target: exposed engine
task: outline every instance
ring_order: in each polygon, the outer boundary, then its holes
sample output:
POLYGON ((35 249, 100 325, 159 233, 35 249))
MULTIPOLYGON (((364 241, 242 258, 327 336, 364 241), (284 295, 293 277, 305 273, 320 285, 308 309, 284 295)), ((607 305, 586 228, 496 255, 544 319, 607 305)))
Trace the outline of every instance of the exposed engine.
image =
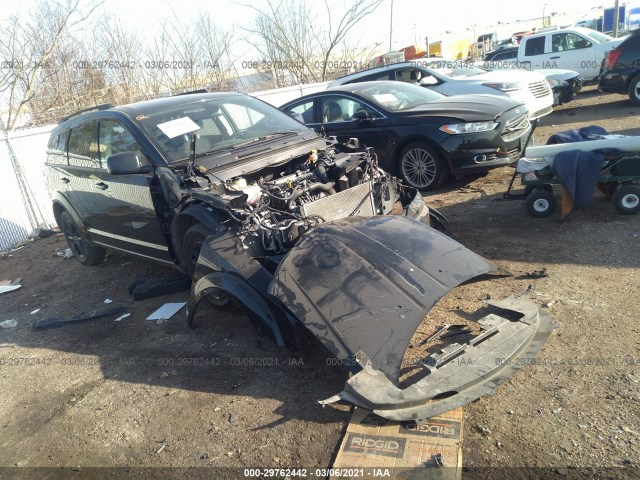
MULTIPOLYGON (((348 152, 335 152, 332 148, 319 152, 313 151, 307 156, 293 160, 277 171, 271 172, 261 171, 259 176, 235 178, 225 184, 225 193, 233 195, 243 194, 229 203, 233 216, 242 222, 244 235, 259 235, 263 247, 266 251, 277 254, 286 253, 307 230, 322 222, 353 215, 372 215, 376 213, 374 205, 374 191, 387 181, 388 175, 378 168, 374 156, 370 151, 348 152)), ((395 194, 391 203, 395 202, 395 194)))

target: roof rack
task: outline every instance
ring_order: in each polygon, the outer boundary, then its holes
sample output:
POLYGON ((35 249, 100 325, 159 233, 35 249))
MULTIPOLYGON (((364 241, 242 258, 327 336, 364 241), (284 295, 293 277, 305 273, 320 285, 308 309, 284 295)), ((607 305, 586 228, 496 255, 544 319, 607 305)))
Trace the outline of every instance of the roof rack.
POLYGON ((102 104, 87 108, 80 110, 74 113, 62 118, 61 121, 65 121, 77 115, 93 111, 99 111, 104 110, 115 107, 113 106, 116 106, 110 103, 105 103, 107 104, 102 104))
POLYGON ((199 89, 197 90, 189 91, 176 94, 172 95, 173 96, 177 96, 194 94, 209 93, 206 89, 199 89))

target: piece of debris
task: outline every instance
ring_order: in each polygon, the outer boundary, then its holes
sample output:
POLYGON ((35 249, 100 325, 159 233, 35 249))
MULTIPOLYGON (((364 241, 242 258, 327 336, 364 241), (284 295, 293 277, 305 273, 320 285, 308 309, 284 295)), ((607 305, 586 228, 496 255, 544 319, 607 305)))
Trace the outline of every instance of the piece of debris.
POLYGON ((59 232, 51 229, 45 228, 37 228, 32 232, 33 233, 29 236, 34 239, 42 239, 47 238, 59 232))
POLYGON ((129 286, 128 290, 130 295, 132 295, 135 301, 146 299, 177 292, 189 290, 191 283, 190 277, 186 276, 181 276, 177 277, 159 278, 136 277, 129 286))
POLYGON ((161 379, 165 379, 169 377, 169 376, 168 372, 164 371, 160 374, 159 378, 160 377, 161 379))
POLYGON ((7 293, 18 289, 21 288, 22 285, 18 284, 19 285, 4 285, 0 286, 0 294, 5 293, 7 293))
POLYGON ((67 259, 71 258, 75 256, 73 251, 69 248, 66 249, 58 252, 57 253, 56 255, 65 259, 67 259))
POLYGON ((126 313, 122 315, 115 319, 116 322, 120 322, 122 320, 131 316, 131 313, 126 313))
POLYGON ((51 318, 49 319, 41 320, 33 324, 32 329, 37 330, 41 330, 49 328, 53 328, 75 323, 102 318, 122 313, 127 307, 114 307, 88 314, 84 314, 68 319, 51 318))
POLYGON ((228 421, 229 423, 233 423, 234 420, 236 415, 232 413, 228 415, 228 421))
POLYGON ((6 329, 11 328, 15 328, 17 325, 17 320, 13 319, 8 319, 10 320, 7 320, 0 322, 0 328, 4 328, 6 329))
POLYGON ((524 276, 524 278, 535 279, 543 278, 544 277, 548 277, 549 275, 547 271, 547 268, 543 268, 540 270, 536 270, 531 272, 527 272, 524 276))
POLYGON ((160 448, 156 451, 156 454, 158 454, 160 453, 167 447, 166 440, 162 440, 162 441, 158 443, 162 443, 161 444, 160 448))
POLYGON ((560 407, 554 409, 553 408, 552 413, 557 414, 561 412, 562 408, 560 407))
MULTIPOLYGON (((146 320, 159 320, 165 321, 169 319, 174 315, 182 308, 186 305, 186 302, 179 302, 177 303, 167 303, 162 306, 155 311, 146 318, 146 320)), ((157 323, 162 323, 161 321, 157 323)))
POLYGON ((207 453, 203 453, 200 457, 200 459, 207 459, 209 458, 209 454, 207 453))
POLYGON ((104 301, 105 304, 109 304, 113 303, 113 300, 109 298, 106 298, 104 301))
POLYGON ((30 312, 31 315, 33 315, 37 313, 42 309, 40 308, 38 308, 30 312))
POLYGON ((222 410, 221 407, 215 407, 214 410, 214 412, 217 412, 222 410))
POLYGON ((435 463, 438 467, 443 467, 444 465, 444 458, 442 454, 441 453, 437 453, 439 454, 434 455, 434 459, 435 463))

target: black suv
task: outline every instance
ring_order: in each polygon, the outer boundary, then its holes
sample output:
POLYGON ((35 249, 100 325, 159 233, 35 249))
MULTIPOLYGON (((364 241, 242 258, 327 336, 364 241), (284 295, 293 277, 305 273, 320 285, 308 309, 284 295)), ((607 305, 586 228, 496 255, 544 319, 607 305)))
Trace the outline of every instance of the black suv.
POLYGON ((632 31, 630 36, 625 39, 618 47, 607 52, 603 64, 603 69, 598 80, 598 87, 601 92, 610 93, 628 94, 631 101, 636 105, 640 105, 640 28, 632 31))
POLYGON ((179 268, 192 277, 202 243, 209 234, 229 230, 244 238, 256 257, 277 263, 303 233, 318 223, 352 215, 387 214, 400 196, 409 211, 428 222, 427 208, 413 189, 404 188, 375 166, 367 150, 326 140, 297 121, 258 99, 236 93, 195 93, 117 107, 103 106, 68 117, 52 132, 48 146, 47 180, 52 193, 55 217, 76 257, 84 265, 94 265, 103 261, 106 247, 179 268))

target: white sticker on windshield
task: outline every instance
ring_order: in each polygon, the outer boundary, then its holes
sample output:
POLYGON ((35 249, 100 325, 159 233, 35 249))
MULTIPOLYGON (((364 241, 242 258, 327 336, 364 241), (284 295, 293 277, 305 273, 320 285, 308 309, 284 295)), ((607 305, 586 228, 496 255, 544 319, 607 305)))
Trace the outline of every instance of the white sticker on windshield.
POLYGON ((394 95, 389 93, 384 93, 386 94, 374 94, 373 96, 376 100, 377 101, 382 104, 395 102, 399 100, 394 95))
POLYGON ((188 117, 183 117, 177 119, 162 123, 157 125, 160 129, 167 137, 171 139, 181 135, 195 131, 201 128, 192 120, 188 117))

